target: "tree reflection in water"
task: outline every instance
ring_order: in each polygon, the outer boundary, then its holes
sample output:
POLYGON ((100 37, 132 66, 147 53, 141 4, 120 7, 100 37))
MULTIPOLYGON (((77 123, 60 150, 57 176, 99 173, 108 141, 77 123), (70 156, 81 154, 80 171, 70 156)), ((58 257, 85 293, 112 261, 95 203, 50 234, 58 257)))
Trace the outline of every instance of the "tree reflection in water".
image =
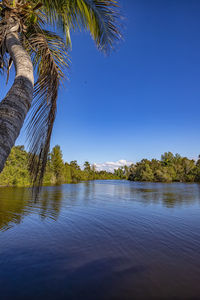
POLYGON ((88 205, 100 197, 107 195, 114 198, 111 199, 121 199, 124 201, 139 202, 146 205, 153 204, 160 204, 168 208, 176 207, 184 205, 190 205, 200 201, 200 184, 171 183, 173 184, 158 183, 118 181, 94 181, 90 182, 86 182, 75 185, 71 184, 58 186, 44 187, 36 203, 31 195, 30 189, 24 188, 0 188, 0 230, 3 231, 9 229, 15 224, 20 224, 25 215, 34 213, 40 216, 42 221, 48 218, 57 220, 60 214, 63 202, 65 207, 73 206, 81 204, 88 205))
POLYGON ((57 186, 55 187, 45 187, 40 196, 36 202, 32 196, 30 189, 26 188, 0 188, 0 230, 4 231, 12 227, 16 224, 20 224, 23 218, 27 215, 31 213, 36 213, 40 216, 42 220, 49 218, 57 220, 60 212, 61 207, 62 195, 62 186, 57 186))

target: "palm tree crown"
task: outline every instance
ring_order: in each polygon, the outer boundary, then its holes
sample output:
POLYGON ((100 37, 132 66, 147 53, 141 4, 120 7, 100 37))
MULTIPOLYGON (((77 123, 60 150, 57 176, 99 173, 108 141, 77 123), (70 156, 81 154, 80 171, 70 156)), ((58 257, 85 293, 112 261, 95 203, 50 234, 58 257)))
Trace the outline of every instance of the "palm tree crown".
POLYGON ((11 29, 17 31, 22 45, 30 55, 35 71, 37 77, 35 81, 34 92, 34 100, 32 106, 31 113, 29 117, 28 132, 30 155, 30 167, 33 183, 41 184, 45 170, 49 149, 52 130, 56 112, 58 91, 62 78, 64 78, 65 68, 69 67, 69 51, 71 44, 70 31, 83 28, 89 31, 99 50, 107 52, 114 47, 114 43, 120 39, 119 9, 117 1, 111 0, 8 0, 4 0, 0 2, 0 68, 7 71, 7 76, 9 76, 9 71, 12 64, 12 59, 6 48, 6 40, 7 32, 11 29), (64 34, 64 38, 49 30, 49 28, 61 29, 64 34))

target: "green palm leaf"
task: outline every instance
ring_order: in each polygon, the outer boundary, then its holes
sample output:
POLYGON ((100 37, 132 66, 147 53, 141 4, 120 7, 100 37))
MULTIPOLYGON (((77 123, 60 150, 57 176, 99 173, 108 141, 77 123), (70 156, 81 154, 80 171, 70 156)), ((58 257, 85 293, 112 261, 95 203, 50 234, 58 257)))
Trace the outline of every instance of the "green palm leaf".
POLYGON ((35 85, 34 96, 32 107, 27 130, 29 141, 29 148, 30 152, 29 161, 29 166, 31 171, 32 179, 34 184, 41 185, 46 165, 49 150, 50 140, 56 113, 57 103, 57 97, 61 79, 64 78, 64 68, 68 67, 69 60, 67 50, 64 41, 57 35, 49 31, 42 30, 42 33, 35 33, 30 36, 27 41, 34 63, 34 65, 37 69, 38 75, 38 79, 35 85))
POLYGON ((60 26, 67 35, 67 39, 68 41, 69 30, 79 28, 79 29, 83 28, 89 30, 98 48, 103 51, 108 52, 121 37, 120 30, 120 20, 119 7, 117 1, 111 0, 59 0, 53 1, 43 0, 41 1, 44 5, 44 11, 46 15, 50 18, 50 22, 56 25, 60 26))

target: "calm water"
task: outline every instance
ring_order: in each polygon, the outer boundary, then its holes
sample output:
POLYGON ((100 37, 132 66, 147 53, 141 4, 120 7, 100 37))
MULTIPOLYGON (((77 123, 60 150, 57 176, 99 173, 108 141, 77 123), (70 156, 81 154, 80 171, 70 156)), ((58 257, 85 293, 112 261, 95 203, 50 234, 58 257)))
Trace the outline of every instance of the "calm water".
POLYGON ((74 299, 78 300, 119 299, 200 299, 200 184, 178 184, 138 183, 122 181, 96 181, 70 185, 66 185, 54 187, 46 187, 36 203, 31 199, 27 189, 18 188, 0 188, 0 299, 74 299))

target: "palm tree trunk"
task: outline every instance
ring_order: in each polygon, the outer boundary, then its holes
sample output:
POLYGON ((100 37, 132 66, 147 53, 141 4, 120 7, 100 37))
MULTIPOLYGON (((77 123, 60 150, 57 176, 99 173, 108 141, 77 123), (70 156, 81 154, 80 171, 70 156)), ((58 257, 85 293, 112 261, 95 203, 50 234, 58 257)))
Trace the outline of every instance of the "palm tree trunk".
POLYGON ((0 172, 2 171, 6 160, 11 150, 14 145, 17 138, 23 125, 24 120, 31 105, 33 94, 34 79, 33 74, 33 66, 29 55, 22 46, 20 42, 19 37, 17 32, 12 32, 7 35, 6 40, 6 44, 7 50, 12 58, 14 63, 16 74, 14 82, 11 88, 4 99, 0 103, 0 172))

